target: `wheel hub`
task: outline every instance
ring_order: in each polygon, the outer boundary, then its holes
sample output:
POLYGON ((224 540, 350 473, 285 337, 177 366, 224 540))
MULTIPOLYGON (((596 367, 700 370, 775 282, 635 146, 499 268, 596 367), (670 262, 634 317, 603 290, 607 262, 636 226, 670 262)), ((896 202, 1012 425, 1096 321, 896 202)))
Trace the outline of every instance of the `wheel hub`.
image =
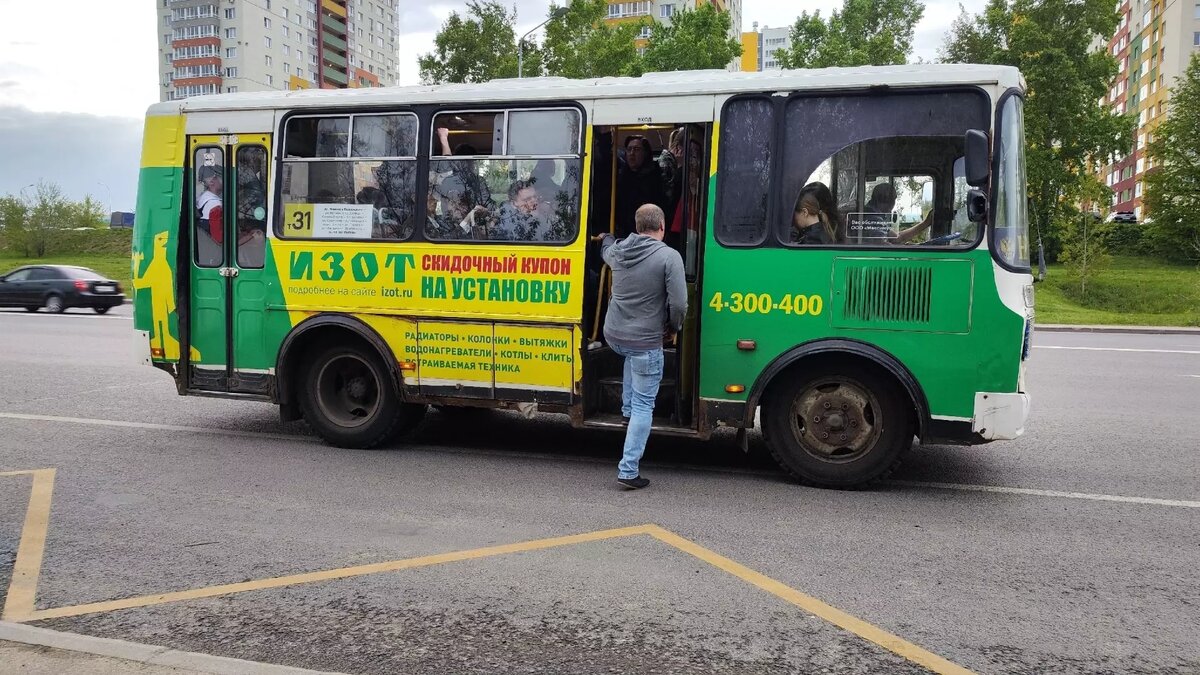
POLYGON ((869 450, 878 432, 875 417, 877 407, 871 395, 856 385, 848 382, 834 380, 817 384, 800 394, 794 402, 793 429, 802 445, 809 453, 822 459, 837 461, 849 461, 869 450))
POLYGON ((348 354, 332 359, 323 365, 317 376, 317 403, 323 413, 331 422, 346 428, 356 427, 366 423, 374 416, 381 404, 380 392, 382 384, 367 362, 355 355, 348 354))
POLYGON ((353 400, 358 401, 362 400, 366 395, 369 387, 363 377, 355 377, 348 382, 346 386, 347 395, 353 400))

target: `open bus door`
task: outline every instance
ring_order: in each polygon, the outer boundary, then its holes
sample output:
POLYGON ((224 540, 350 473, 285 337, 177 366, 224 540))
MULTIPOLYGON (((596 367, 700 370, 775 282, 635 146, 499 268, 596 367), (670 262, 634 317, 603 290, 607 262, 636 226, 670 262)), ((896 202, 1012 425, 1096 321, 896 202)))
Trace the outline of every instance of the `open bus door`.
MULTIPOLYGON (((670 151, 667 140, 673 131, 681 129, 683 158, 678 161, 677 198, 665 214, 667 233, 665 241, 680 253, 684 261, 689 307, 682 330, 673 343, 664 344, 664 373, 654 414, 654 429, 658 432, 693 434, 697 432, 699 316, 699 274, 707 199, 711 124, 645 124, 607 128, 596 133, 593 149, 592 219, 588 229, 588 236, 617 232, 617 211, 621 155, 626 139, 636 134, 650 139, 656 155, 670 151)), ((621 424, 622 359, 602 344, 604 319, 611 290, 611 271, 594 255, 589 255, 589 261, 595 268, 599 283, 593 289, 596 301, 586 303, 585 318, 590 346, 584 375, 589 381, 584 409, 588 426, 605 427, 621 424)))
POLYGON ((268 394, 274 362, 265 357, 264 334, 267 283, 265 271, 270 134, 199 136, 190 137, 190 218, 186 219, 190 252, 186 339, 191 348, 182 357, 188 361, 186 387, 189 391, 268 394))

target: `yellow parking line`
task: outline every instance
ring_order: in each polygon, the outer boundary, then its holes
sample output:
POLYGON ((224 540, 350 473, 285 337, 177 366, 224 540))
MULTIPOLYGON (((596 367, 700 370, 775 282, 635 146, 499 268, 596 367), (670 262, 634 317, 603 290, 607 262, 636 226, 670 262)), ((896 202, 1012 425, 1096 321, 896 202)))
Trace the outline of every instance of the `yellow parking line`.
POLYGON ((658 526, 649 525, 645 527, 650 536, 691 555, 778 597, 822 619, 924 667, 936 673, 960 675, 972 673, 966 669, 901 638, 725 557, 658 526))
POLYGON ((34 485, 3 619, 20 622, 86 615, 218 596, 425 567, 441 564, 641 535, 647 535, 774 595, 834 625, 936 673, 948 675, 970 675, 970 671, 899 637, 699 545, 670 531, 653 524, 605 530, 342 568, 173 592, 39 610, 34 605, 37 582, 48 524, 54 469, 34 471, 4 472, 0 476, 34 474, 34 485))
POLYGON ((3 611, 0 617, 8 621, 26 621, 35 609, 36 592, 47 536, 55 474, 54 468, 29 471, 12 471, 0 473, 0 476, 32 475, 33 479, 29 502, 3 611))
POLYGON ((423 567, 446 563, 490 557, 512 553, 540 550, 647 533, 647 526, 635 526, 561 537, 557 537, 385 562, 208 587, 178 592, 152 595, 43 610, 35 612, 24 620, 37 620, 76 616, 188 600, 323 581, 423 567))

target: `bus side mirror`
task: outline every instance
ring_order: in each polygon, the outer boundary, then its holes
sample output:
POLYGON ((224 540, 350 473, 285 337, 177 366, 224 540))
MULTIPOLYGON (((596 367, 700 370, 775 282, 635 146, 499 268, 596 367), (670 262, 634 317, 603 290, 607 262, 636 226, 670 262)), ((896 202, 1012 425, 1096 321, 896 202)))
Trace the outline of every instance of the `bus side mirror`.
POLYGON ((977 129, 971 129, 965 133, 965 162, 966 182, 973 187, 980 188, 987 185, 990 172, 989 141, 986 133, 977 129))
POLYGON ((967 194, 966 201, 967 217, 970 222, 980 223, 985 222, 988 214, 988 201, 987 197, 983 191, 977 188, 971 188, 967 194))

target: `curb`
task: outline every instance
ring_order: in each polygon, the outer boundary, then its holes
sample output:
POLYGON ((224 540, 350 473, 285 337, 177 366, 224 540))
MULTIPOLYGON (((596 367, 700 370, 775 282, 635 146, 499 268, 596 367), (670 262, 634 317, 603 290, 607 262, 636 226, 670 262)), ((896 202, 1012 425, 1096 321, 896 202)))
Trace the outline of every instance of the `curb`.
POLYGON ((1034 332, 1089 333, 1133 334, 1186 335, 1200 335, 1200 328, 1188 327, 1156 326, 1127 326, 1105 325, 1074 325, 1052 324, 1034 324, 1034 332))
POLYGON ((9 622, 0 621, 0 640, 84 653, 156 666, 181 668, 219 675, 337 675, 326 671, 318 671, 191 652, 178 651, 174 649, 119 640, 74 634, 9 622))

